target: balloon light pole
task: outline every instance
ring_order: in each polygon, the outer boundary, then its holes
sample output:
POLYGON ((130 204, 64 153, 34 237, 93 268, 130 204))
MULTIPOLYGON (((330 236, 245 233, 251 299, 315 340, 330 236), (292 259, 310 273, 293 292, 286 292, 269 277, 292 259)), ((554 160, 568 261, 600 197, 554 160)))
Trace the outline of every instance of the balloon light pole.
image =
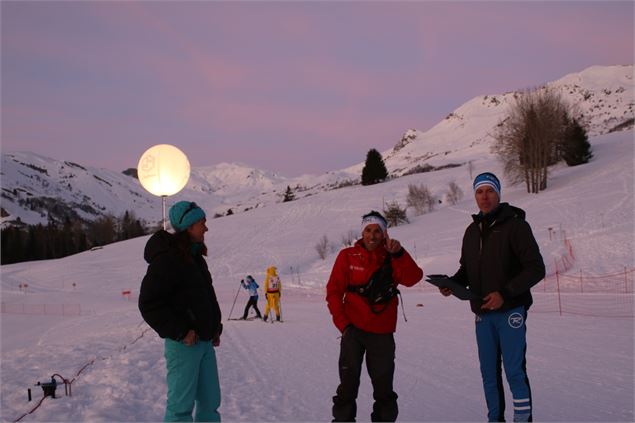
POLYGON ((165 231, 167 227, 166 212, 166 197, 177 193, 183 189, 189 180, 190 172, 190 164, 186 156, 181 150, 174 146, 167 144, 160 144, 151 147, 143 153, 138 164, 138 174, 139 180, 144 189, 154 195, 162 197, 163 219, 163 228, 165 231))

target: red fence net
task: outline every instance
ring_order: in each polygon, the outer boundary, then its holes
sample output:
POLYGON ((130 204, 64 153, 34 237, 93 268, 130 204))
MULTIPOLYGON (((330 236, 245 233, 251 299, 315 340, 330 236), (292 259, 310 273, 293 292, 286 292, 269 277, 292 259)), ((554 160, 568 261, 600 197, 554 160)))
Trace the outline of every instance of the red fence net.
POLYGON ((71 316, 81 316, 81 308, 80 304, 35 304, 13 303, 9 303, 1 302, 1 313, 6 314, 44 315, 71 316))
POLYGON ((533 288, 534 304, 531 311, 544 312, 557 312, 561 314, 570 314, 603 317, 635 317, 634 287, 635 269, 625 269, 621 272, 603 275, 593 275, 585 274, 581 271, 576 274, 561 274, 557 271, 554 275, 548 276, 533 288))

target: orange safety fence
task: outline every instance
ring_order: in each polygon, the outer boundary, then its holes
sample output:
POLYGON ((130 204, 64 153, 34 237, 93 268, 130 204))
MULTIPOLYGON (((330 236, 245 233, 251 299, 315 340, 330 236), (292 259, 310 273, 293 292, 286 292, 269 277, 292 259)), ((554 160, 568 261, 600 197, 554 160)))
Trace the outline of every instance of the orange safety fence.
MULTIPOLYGON (((580 270, 576 273, 568 273, 576 260, 572 243, 565 237, 564 242, 564 251, 561 255, 546 263, 546 277, 531 289, 534 300, 531 310, 538 312, 604 317, 635 317, 635 306, 634 302, 635 294, 635 270, 624 267, 624 271, 598 275, 585 273, 580 270)), ((428 283, 422 285, 421 289, 427 292, 438 292, 438 288, 428 283)))
POLYGON ((77 316, 82 315, 80 304, 36 304, 14 303, 9 303, 1 302, 1 314, 14 314, 37 315, 77 316))
POLYGON ((581 315, 601 317, 635 317, 634 300, 635 296, 634 289, 635 269, 626 269, 622 272, 599 275, 591 275, 585 274, 580 271, 576 274, 561 274, 557 271, 554 275, 548 276, 531 290, 535 301, 531 311, 544 312, 557 312, 561 315, 566 314, 581 315))

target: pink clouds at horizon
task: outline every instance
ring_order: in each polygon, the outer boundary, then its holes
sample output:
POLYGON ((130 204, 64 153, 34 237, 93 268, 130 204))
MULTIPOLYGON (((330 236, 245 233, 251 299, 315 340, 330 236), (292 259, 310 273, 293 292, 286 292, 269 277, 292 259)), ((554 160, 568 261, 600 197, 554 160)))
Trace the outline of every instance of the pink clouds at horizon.
POLYGON ((190 152, 194 166, 209 165, 223 161, 240 162, 284 174, 319 173, 361 163, 368 148, 390 149, 407 129, 427 130, 457 107, 477 95, 494 94, 541 84, 592 65, 633 64, 633 4, 629 2, 469 2, 337 3, 315 2, 290 3, 214 2, 25 2, 2 2, 2 150, 25 150, 115 170, 135 166, 139 154, 152 144, 167 142, 190 152))

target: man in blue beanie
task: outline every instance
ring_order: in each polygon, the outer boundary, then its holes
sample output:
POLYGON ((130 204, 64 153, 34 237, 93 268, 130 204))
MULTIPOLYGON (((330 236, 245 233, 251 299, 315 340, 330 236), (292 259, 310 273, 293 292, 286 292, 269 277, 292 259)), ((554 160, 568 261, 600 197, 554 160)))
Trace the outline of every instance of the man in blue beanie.
POLYGON ((205 212, 194 202, 179 201, 169 209, 170 222, 174 230, 174 234, 161 230, 154 234, 145 246, 144 257, 149 264, 146 274, 142 281, 139 299, 139 308, 143 318, 164 340, 164 351, 167 369, 167 400, 164 421, 192 421, 192 414, 195 408, 195 421, 220 421, 219 407, 221 398, 217 364, 214 348, 219 346, 222 329, 220 309, 206 262, 203 256, 208 253, 204 241, 204 236, 207 231, 205 212))
MULTIPOLYGON (((532 405, 531 392, 526 370, 526 326, 527 312, 533 301, 529 289, 545 277, 545 268, 542 257, 530 226, 525 220, 525 211, 501 201, 501 183, 493 173, 486 172, 478 175, 473 184, 475 200, 480 213, 472 215, 473 221, 466 230, 463 239, 459 269, 452 279, 470 289, 479 299, 470 301, 472 310, 476 316, 476 337, 489 421, 505 421, 505 403, 502 379, 502 365, 513 396, 514 421, 532 421, 532 405)), ((444 296, 452 295, 452 290, 447 288, 439 288, 444 296)))

